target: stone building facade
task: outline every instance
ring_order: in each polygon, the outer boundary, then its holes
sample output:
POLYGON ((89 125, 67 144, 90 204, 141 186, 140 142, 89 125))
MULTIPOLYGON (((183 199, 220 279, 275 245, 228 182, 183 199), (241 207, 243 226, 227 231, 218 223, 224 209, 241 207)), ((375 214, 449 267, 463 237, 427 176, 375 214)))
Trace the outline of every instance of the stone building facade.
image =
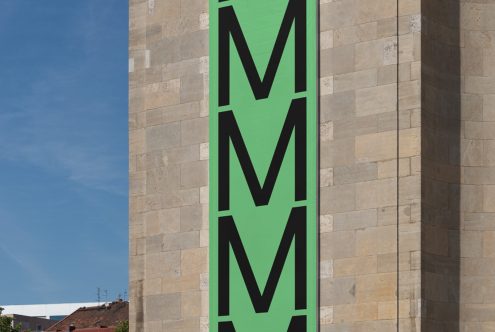
MULTIPOLYGON (((495 2, 489 0, 320 0, 320 331, 356 332, 387 331, 483 332, 495 331, 495 2)), ((130 325, 131 331, 208 331, 208 95, 208 0, 129 0, 129 109, 130 183, 130 325)))

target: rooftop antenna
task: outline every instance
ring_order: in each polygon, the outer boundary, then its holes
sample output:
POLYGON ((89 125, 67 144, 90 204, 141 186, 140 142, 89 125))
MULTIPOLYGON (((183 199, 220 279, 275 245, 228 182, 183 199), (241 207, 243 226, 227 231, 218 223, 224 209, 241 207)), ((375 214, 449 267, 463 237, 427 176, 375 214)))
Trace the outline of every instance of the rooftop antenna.
POLYGON ((108 290, 106 289, 104 290, 105 298, 105 304, 108 303, 108 290))
POLYGON ((100 305, 101 297, 101 291, 100 287, 97 287, 97 299, 98 305, 100 305))
POLYGON ((127 291, 124 291, 124 300, 123 298, 124 301, 127 300, 127 291))

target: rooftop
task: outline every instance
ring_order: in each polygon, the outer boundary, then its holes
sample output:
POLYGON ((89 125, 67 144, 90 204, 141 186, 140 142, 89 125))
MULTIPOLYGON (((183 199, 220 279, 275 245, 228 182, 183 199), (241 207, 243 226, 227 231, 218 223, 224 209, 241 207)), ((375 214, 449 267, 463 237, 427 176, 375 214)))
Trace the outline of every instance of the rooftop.
POLYGON ((91 329, 103 327, 113 327, 117 326, 119 322, 127 321, 129 317, 129 303, 125 301, 121 300, 107 304, 104 304, 99 306, 85 307, 80 308, 59 322, 47 329, 47 331, 58 332, 62 331, 65 332, 70 330, 71 326, 77 330, 84 329, 91 329))

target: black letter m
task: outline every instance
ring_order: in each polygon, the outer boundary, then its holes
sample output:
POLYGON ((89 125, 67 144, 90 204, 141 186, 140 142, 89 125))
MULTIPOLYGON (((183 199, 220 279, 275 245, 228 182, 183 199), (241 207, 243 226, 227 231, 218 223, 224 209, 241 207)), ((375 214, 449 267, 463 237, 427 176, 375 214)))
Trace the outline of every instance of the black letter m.
POLYGON ((306 199, 306 164, 307 160, 306 151, 307 136, 306 131, 306 98, 294 99, 287 114, 272 160, 262 187, 258 178, 236 120, 232 111, 219 112, 219 127, 218 146, 219 162, 218 166, 219 200, 219 211, 229 210, 230 204, 230 140, 235 149, 242 169, 256 206, 267 205, 272 194, 291 136, 294 131, 295 157, 295 180, 295 201, 301 201, 306 199))
POLYGON ((230 304, 230 246, 234 253, 254 308, 257 313, 268 312, 292 243, 295 242, 295 310, 306 309, 306 275, 307 271, 306 252, 306 207, 294 207, 291 212, 271 269, 263 292, 261 292, 235 224, 234 220, 231 216, 219 217, 218 270, 218 288, 219 316, 229 316, 230 304))
POLYGON ((230 35, 232 37, 255 97, 257 100, 267 98, 271 90, 278 67, 293 24, 295 25, 295 92, 302 92, 306 90, 306 0, 289 0, 288 6, 284 15, 282 23, 263 79, 261 79, 234 10, 232 6, 223 7, 219 9, 219 42, 218 46, 219 56, 218 60, 219 66, 219 106, 230 105, 230 35))

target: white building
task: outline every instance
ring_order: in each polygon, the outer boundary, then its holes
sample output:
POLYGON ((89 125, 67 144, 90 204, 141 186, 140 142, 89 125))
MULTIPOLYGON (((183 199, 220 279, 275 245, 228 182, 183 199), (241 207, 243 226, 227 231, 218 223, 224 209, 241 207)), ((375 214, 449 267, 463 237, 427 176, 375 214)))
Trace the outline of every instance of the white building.
POLYGON ((26 316, 43 318, 55 320, 60 320, 69 315, 78 309, 82 307, 88 307, 97 306, 105 303, 89 302, 91 303, 73 303, 51 304, 44 304, 22 305, 0 305, 0 307, 4 308, 3 314, 7 315, 12 314, 22 315, 26 316))

